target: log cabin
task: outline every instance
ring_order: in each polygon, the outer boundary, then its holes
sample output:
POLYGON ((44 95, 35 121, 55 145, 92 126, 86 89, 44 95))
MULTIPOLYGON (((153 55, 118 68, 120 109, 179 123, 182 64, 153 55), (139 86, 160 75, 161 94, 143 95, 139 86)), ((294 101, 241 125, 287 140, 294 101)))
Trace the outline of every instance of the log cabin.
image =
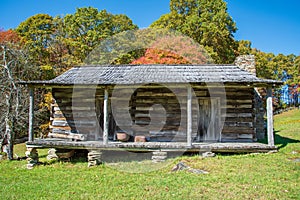
POLYGON ((150 151, 155 155, 159 152, 178 151, 199 152, 203 151, 220 152, 264 152, 275 150, 273 127, 272 88, 282 83, 278 81, 258 78, 250 71, 237 65, 210 65, 121 65, 87 66, 75 67, 52 80, 21 82, 28 86, 30 94, 29 127, 29 140, 27 144, 28 151, 27 155, 32 158, 31 164, 35 164, 38 158, 36 149, 41 148, 70 149, 85 149, 89 151, 88 160, 90 165, 101 163, 101 151, 108 150, 150 151), (53 97, 51 108, 50 131, 46 139, 34 138, 33 130, 34 118, 34 92, 35 88, 51 88, 53 97), (267 93, 266 103, 262 103, 256 88, 267 88, 267 93), (258 139, 262 139, 266 134, 269 144, 257 143, 258 139), (264 121, 263 117, 265 110, 267 118, 267 130, 265 135, 264 121), (260 107, 266 104, 266 109, 260 107))

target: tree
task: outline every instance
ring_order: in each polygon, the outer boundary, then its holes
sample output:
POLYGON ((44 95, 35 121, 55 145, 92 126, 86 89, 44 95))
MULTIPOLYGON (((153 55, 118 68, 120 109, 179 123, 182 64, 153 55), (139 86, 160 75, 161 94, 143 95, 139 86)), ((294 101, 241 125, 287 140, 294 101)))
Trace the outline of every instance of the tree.
POLYGON ((87 8, 78 8, 74 14, 69 14, 65 16, 62 20, 63 26, 63 35, 62 39, 67 48, 70 53, 76 60, 77 64, 82 63, 89 53, 103 40, 108 37, 121 32, 129 30, 134 30, 138 28, 126 15, 114 15, 109 13, 105 10, 99 11, 95 8, 89 7, 87 8))
POLYGON ((18 33, 21 38, 21 41, 28 52, 30 57, 31 62, 35 63, 39 66, 49 63, 49 53, 47 49, 50 45, 52 38, 52 34, 55 29, 53 22, 53 18, 46 14, 38 14, 28 18, 28 19, 23 22, 16 28, 16 32, 18 33))
POLYGON ((97 64, 128 64, 133 63, 138 64, 151 64, 160 63, 177 64, 182 63, 199 64, 212 63, 212 60, 204 48, 196 42, 190 38, 185 36, 178 32, 172 31, 165 29, 153 29, 149 28, 145 29, 123 32, 108 38, 100 43, 100 45, 92 51, 86 59, 86 63, 94 65, 97 64), (164 61, 160 60, 164 58, 164 61))
MULTIPOLYGON (((300 87, 300 55, 296 57, 295 60, 295 65, 296 73, 294 77, 295 77, 295 81, 300 87)), ((300 90, 299 91, 300 93, 300 90)))
POLYGON ((246 40, 240 40, 239 42, 238 40, 238 45, 237 54, 240 55, 248 55, 252 54, 251 42, 246 40))
MULTIPOLYGON (((84 59, 94 47, 98 45, 101 40, 115 33, 121 32, 125 30, 138 29, 126 15, 115 15, 108 13, 104 10, 99 12, 97 9, 89 7, 90 8, 78 8, 75 14, 69 14, 64 17, 55 17, 45 14, 38 14, 28 18, 17 27, 16 34, 20 42, 20 49, 17 49, 16 46, 8 48, 5 43, 5 56, 3 56, 9 65, 2 64, 11 72, 14 82, 20 80, 33 80, 37 79, 42 80, 46 80, 51 79, 60 74, 71 67, 82 63, 84 59), (27 70, 32 70, 28 75, 27 70), (27 72, 23 75, 21 72, 27 72)), ((35 115, 38 123, 43 125, 48 124, 49 120, 48 104, 50 100, 48 91, 46 89, 37 91, 39 95, 35 95, 37 102, 41 102, 35 109, 35 115)), ((7 70, 1 75, 4 83, 10 86, 6 87, 8 89, 20 89, 11 86, 7 79, 7 70)), ((14 112, 10 108, 9 116, 13 116, 14 112)), ((16 90, 9 92, 15 97, 16 90)), ((25 103, 27 98, 24 98, 19 101, 25 103)), ((20 119, 14 119, 10 121, 18 122, 20 119)), ((8 33, 2 38, 7 38, 8 33)), ((15 103, 10 104, 14 107, 15 103)), ((12 42, 12 39, 6 39, 12 42)), ((2 35, 0 33, 0 41, 2 35)))
POLYGON ((63 17, 57 16, 56 18, 46 14, 38 14, 30 17, 19 25, 16 30, 21 39, 22 42, 27 50, 30 61, 39 67, 40 76, 39 79, 45 79, 45 77, 52 77, 48 75, 53 72, 54 75, 58 75, 75 65, 79 65, 83 63, 87 55, 103 40, 109 36, 123 31, 137 29, 138 27, 125 15, 114 15, 107 12, 105 10, 99 11, 96 8, 88 7, 86 8, 78 8, 74 14, 68 14, 63 17))
POLYGON ((227 4, 222 0, 171 0, 170 7, 171 12, 162 16, 150 26, 153 28, 166 28, 178 31, 190 37, 199 43, 204 46, 216 63, 233 63, 235 56, 235 52, 237 49, 237 44, 233 38, 233 34, 237 29, 235 24, 227 11, 227 4))
POLYGON ((158 49, 154 49, 150 48, 148 50, 147 48, 145 55, 142 57, 132 62, 132 64, 190 64, 188 61, 181 56, 177 54, 167 51, 158 49))
POLYGON ((205 64, 213 62, 209 56, 208 56, 204 48, 190 38, 189 37, 185 37, 181 35, 177 35, 174 33, 172 34, 167 34, 161 37, 157 37, 155 41, 151 45, 151 47, 147 49, 144 56, 132 62, 132 64, 205 64))
POLYGON ((267 53, 260 51, 256 49, 253 49, 252 54, 255 55, 256 68, 257 76, 261 78, 274 79, 275 75, 273 58, 276 56, 272 53, 267 53))
POLYGON ((16 32, 12 30, 8 30, 6 31, 2 30, 1 32, 0 30, 0 44, 16 44, 20 42, 20 38, 16 32))
MULTIPOLYGON (((275 94, 279 100, 283 96, 288 96, 289 98, 284 100, 287 105, 291 103, 295 104, 299 104, 299 99, 298 101, 299 93, 299 58, 292 54, 290 55, 285 55, 281 54, 275 55, 272 53, 268 53, 262 52, 256 49, 251 49, 251 54, 255 55, 257 76, 262 78, 273 79, 279 80, 284 82, 284 87, 279 89, 275 89, 275 94)), ((280 102, 281 107, 282 106, 284 102, 280 102)))
POLYGON ((9 160, 13 159, 13 149, 14 139, 20 136, 25 135, 27 126, 26 125, 27 119, 28 103, 26 102, 27 98, 27 92, 20 86, 16 84, 20 79, 27 80, 33 75, 33 70, 29 62, 27 62, 27 56, 23 52, 19 42, 20 40, 17 35, 12 30, 0 32, 0 57, 1 55, 0 67, 1 71, 0 76, 1 91, 2 97, 0 100, 0 112, 2 113, 0 117, 0 152, 4 146, 8 147, 6 149, 9 160))

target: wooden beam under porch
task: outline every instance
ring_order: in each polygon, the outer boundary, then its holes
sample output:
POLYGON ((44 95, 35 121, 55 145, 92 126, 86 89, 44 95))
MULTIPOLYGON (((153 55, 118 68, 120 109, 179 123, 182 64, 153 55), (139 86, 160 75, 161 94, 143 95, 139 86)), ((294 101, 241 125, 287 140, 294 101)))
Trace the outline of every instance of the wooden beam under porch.
POLYGON ((203 143, 193 143, 189 147, 186 142, 125 142, 110 142, 104 145, 102 141, 73 141, 61 139, 37 139, 31 142, 27 142, 27 148, 46 148, 69 149, 96 149, 103 150, 122 151, 126 150, 134 152, 149 152, 158 150, 167 151, 175 151, 192 152, 196 153, 205 151, 209 151, 218 153, 265 153, 270 151, 277 150, 277 147, 261 143, 203 143))

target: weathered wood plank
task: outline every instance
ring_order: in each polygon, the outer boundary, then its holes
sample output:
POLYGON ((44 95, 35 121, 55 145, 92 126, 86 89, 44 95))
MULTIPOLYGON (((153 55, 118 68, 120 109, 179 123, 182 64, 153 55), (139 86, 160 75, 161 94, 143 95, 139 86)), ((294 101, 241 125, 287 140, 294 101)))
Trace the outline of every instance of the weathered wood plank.
POLYGON ((225 121, 224 126, 231 127, 246 127, 253 128, 253 122, 226 122, 225 121))
POLYGON ((240 112, 234 113, 235 112, 231 113, 226 113, 226 117, 231 117, 242 118, 246 118, 253 117, 252 111, 251 113, 238 113, 240 112))
POLYGON ((223 136, 227 134, 238 134, 236 135, 241 134, 254 134, 254 130, 253 128, 237 127, 223 127, 222 134, 223 136))
POLYGON ((225 123, 228 122, 238 122, 236 123, 243 122, 252 122, 253 124, 253 118, 251 117, 230 117, 226 116, 225 123))
POLYGON ((273 88, 269 87, 267 89, 267 130, 268 140, 268 144, 269 146, 273 146, 275 145, 274 143, 273 124, 273 106, 272 93, 272 89, 273 88))
POLYGON ((257 143, 240 143, 236 142, 232 143, 209 143, 211 144, 203 143, 195 143, 190 147, 186 146, 186 142, 156 142, 134 143, 130 142, 126 143, 118 142, 111 142, 105 146, 102 141, 93 141, 95 142, 87 141, 76 141, 78 142, 63 140, 40 139, 32 142, 28 142, 27 145, 28 148, 32 147, 37 148, 51 148, 74 149, 98 149, 109 150, 122 151, 126 150, 135 151, 153 151, 159 149, 164 149, 164 151, 176 151, 191 152, 195 152, 199 153, 202 149, 209 149, 213 152, 267 152, 271 150, 277 150, 277 148, 269 146, 265 144, 257 143))
POLYGON ((227 104, 226 107, 228 109, 245 109, 243 108, 248 109, 254 110, 253 109, 253 105, 251 104, 227 104))
POLYGON ((245 100, 241 100, 234 98, 236 99, 228 99, 226 100, 228 105, 233 104, 253 104, 253 100, 251 99, 245 100))
POLYGON ((68 139, 81 140, 85 140, 85 135, 81 134, 71 134, 55 133, 49 133, 48 136, 50 138, 61 138, 68 139))
POLYGON ((104 99, 103 110, 104 114, 103 121, 103 129, 104 127, 103 134, 103 144, 107 144, 108 143, 109 121, 108 101, 109 99, 107 87, 104 92, 104 99))
POLYGON ((191 146, 192 144, 192 88, 189 86, 188 85, 187 92, 187 146, 191 146))
POLYGON ((222 141, 222 142, 237 141, 253 142, 254 135, 252 134, 243 134, 229 133, 225 133, 227 134, 223 134, 222 141))
POLYGON ((50 125, 49 128, 52 129, 56 129, 67 130, 71 130, 73 129, 69 126, 64 127, 54 126, 50 125))
POLYGON ((27 140, 32 141, 34 140, 34 126, 33 128, 34 122, 34 89, 33 87, 29 87, 29 123, 28 132, 29 136, 28 134, 29 139, 27 140))

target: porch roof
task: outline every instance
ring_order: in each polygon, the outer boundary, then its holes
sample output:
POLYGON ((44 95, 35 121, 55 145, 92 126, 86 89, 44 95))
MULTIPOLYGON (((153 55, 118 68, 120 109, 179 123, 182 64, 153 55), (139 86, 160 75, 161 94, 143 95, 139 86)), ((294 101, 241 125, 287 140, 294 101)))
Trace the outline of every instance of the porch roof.
POLYGON ((234 65, 97 65, 93 66, 86 66, 74 67, 61 75, 51 80, 45 81, 37 81, 21 82, 21 84, 40 85, 47 85, 51 86, 58 85, 116 85, 114 84, 123 85, 158 83, 233 83, 245 83, 255 85, 260 85, 281 84, 280 81, 259 78, 252 74, 234 65))

